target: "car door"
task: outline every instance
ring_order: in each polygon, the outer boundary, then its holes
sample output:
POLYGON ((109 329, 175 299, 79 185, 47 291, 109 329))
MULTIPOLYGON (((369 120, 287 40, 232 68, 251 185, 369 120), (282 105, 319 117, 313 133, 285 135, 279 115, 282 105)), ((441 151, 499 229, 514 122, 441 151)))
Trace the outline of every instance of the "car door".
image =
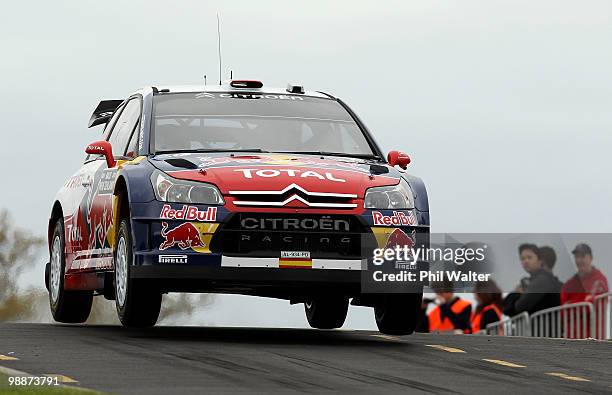
MULTIPOLYGON (((96 159, 97 165, 91 168, 94 172, 89 190, 82 204, 86 214, 85 218, 87 223, 87 248, 83 253, 86 258, 85 267, 97 270, 112 268, 113 256, 113 248, 112 230, 114 225, 113 206, 113 193, 118 170, 117 166, 109 169, 104 159, 96 159)), ((106 139, 111 143, 115 160, 125 160, 128 146, 134 134, 138 132, 138 127, 141 116, 141 100, 138 96, 129 99, 123 107, 115 122, 110 126, 106 139)))
MULTIPOLYGON (((60 192, 61 199, 63 203, 65 239, 66 273, 76 270, 86 269, 89 261, 89 244, 90 234, 88 217, 89 211, 89 204, 92 200, 94 177, 105 163, 104 157, 100 155, 88 155, 80 169, 68 180, 60 192)), ((121 104, 114 112, 105 129, 103 135, 107 136, 109 131, 116 122, 123 109, 121 104)))

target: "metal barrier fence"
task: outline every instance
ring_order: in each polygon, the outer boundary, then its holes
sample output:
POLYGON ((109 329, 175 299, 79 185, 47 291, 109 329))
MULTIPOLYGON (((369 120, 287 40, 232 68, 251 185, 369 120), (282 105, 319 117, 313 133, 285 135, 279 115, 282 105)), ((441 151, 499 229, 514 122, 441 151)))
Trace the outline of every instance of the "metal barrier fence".
POLYGON ((594 337, 597 339, 612 339, 611 327, 612 303, 612 292, 596 296, 593 303, 595 313, 594 328, 594 337))
POLYGON ((513 317, 504 319, 500 321, 493 323, 487 325, 485 331, 487 335, 516 336, 531 336, 530 318, 528 312, 524 312, 513 317))
POLYGON ((489 324, 485 329, 478 332, 478 334, 509 336, 525 336, 579 339, 592 337, 599 340, 612 339, 611 323, 612 319, 612 291, 595 297, 592 302, 583 302, 564 305, 543 310, 536 312, 530 316, 527 312, 489 324))
POLYGON ((581 303, 568 304, 538 311, 531 315, 532 336, 537 337, 548 337, 577 339, 586 338, 592 336, 595 317, 593 304, 588 302, 579 302, 581 303))

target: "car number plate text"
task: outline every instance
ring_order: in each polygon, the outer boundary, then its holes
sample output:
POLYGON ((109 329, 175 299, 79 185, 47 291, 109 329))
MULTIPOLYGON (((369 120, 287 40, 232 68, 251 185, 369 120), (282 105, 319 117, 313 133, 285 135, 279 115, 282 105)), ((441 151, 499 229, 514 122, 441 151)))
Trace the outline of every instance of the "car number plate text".
POLYGON ((308 251, 281 251, 281 258, 298 258, 309 259, 310 257, 310 252, 308 251))

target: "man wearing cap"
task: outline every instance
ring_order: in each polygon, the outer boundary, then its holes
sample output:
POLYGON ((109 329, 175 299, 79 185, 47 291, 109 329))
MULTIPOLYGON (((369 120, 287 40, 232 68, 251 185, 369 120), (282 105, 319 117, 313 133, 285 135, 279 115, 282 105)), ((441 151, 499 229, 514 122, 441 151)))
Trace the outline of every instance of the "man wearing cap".
POLYGON ((572 252, 578 272, 563 285, 561 293, 561 304, 575 303, 587 301, 588 302, 592 301, 595 296, 608 292, 608 283, 606 278, 602 272, 592 265, 593 258, 592 251, 589 245, 582 243, 576 246, 572 252))

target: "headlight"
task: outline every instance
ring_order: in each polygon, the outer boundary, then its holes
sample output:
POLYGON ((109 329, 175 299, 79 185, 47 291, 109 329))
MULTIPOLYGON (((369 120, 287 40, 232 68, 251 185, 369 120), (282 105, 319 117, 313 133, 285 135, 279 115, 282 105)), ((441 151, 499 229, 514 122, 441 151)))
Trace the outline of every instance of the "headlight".
POLYGON ((221 205, 225 203, 220 192, 214 185, 206 183, 185 181, 172 178, 156 170, 151 176, 151 180, 157 200, 167 202, 199 204, 212 204, 221 205))
POLYGON ((375 187, 371 188, 366 191, 364 207, 371 209, 414 209, 414 200, 411 188, 405 180, 401 179, 400 184, 393 186, 375 187))

